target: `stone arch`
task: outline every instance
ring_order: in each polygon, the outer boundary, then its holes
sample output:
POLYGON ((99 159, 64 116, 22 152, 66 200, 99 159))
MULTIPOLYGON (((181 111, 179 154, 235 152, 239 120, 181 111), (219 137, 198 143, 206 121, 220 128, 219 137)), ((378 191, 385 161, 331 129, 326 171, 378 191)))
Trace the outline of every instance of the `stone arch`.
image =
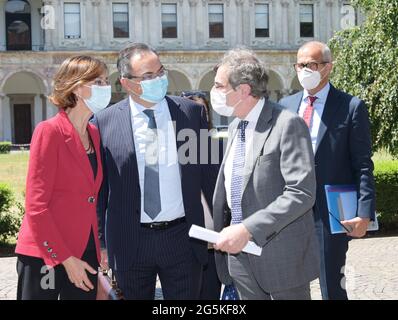
POLYGON ((174 69, 168 69, 168 80, 169 82, 168 93, 174 95, 180 95, 182 91, 187 91, 192 90, 192 87, 191 82, 189 78, 183 71, 174 69))
POLYGON ((119 75, 120 75, 118 71, 115 71, 108 76, 109 81, 112 88, 112 93, 111 104, 114 104, 122 100, 127 97, 127 93, 121 85, 119 79, 119 75))
POLYGON ((23 70, 15 70, 9 73, 5 76, 0 84, 0 92, 4 92, 5 91, 5 87, 8 81, 18 74, 22 74, 29 75, 38 81, 39 88, 42 93, 48 95, 50 92, 50 87, 45 79, 37 72, 33 70, 28 68, 24 68, 23 70))
POLYGON ((215 72, 212 70, 208 70, 201 76, 199 82, 198 81, 198 86, 199 90, 207 92, 211 92, 210 91, 214 83, 215 72))
POLYGON ((292 94, 293 94, 302 90, 303 90, 298 79, 297 75, 295 75, 292 79, 290 83, 289 89, 289 93, 292 94))
POLYGON ((276 102, 282 97, 284 87, 283 83, 284 84, 282 76, 276 71, 270 68, 267 72, 269 76, 267 90, 268 88, 269 99, 276 102))
POLYGON ((55 114, 57 109, 47 101, 48 87, 43 78, 37 73, 31 70, 15 70, 7 75, 3 80, 1 84, 0 90, 5 96, 2 107, 3 122, 4 126, 2 134, 3 138, 16 144, 29 144, 35 126, 40 122, 55 114))

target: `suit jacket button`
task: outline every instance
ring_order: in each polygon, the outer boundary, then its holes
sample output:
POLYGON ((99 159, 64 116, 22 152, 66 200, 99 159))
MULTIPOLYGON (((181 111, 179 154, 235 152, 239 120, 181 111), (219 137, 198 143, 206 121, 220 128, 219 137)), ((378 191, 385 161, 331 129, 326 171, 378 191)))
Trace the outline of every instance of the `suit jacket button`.
POLYGON ((49 245, 47 241, 46 240, 43 244, 43 246, 48 247, 49 245))
POLYGON ((52 248, 48 248, 47 251, 50 253, 53 251, 52 248))
POLYGON ((90 203, 94 203, 95 201, 95 197, 92 196, 88 198, 88 202, 90 203))
POLYGON ((57 258, 57 253, 56 255, 55 253, 50 256, 53 258, 57 258))

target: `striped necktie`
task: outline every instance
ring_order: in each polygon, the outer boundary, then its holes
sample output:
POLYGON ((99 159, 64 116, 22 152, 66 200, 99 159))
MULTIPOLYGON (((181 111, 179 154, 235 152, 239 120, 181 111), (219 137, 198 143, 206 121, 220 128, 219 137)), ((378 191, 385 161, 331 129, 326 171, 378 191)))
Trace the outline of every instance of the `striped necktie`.
POLYGON ((236 224, 241 223, 242 219, 242 212, 241 203, 243 183, 243 176, 245 161, 245 130, 248 124, 247 120, 241 120, 238 126, 238 132, 236 138, 237 139, 234 152, 232 172, 231 185, 231 224, 236 224))
POLYGON ((316 96, 308 96, 309 102, 307 105, 303 115, 303 118, 309 128, 311 127, 311 123, 313 115, 314 107, 314 103, 317 98, 316 96))

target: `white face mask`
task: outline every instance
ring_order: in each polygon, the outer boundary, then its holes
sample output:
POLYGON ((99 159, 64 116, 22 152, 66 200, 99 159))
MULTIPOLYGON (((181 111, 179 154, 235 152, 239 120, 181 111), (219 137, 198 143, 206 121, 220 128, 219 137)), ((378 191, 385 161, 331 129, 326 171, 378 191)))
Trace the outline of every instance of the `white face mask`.
POLYGON ((89 99, 85 99, 80 96, 78 96, 82 98, 86 105, 94 114, 104 109, 109 105, 111 98, 112 94, 111 90, 111 86, 103 86, 93 85, 89 86, 85 86, 91 88, 91 96, 89 99))
POLYGON ((322 79, 319 71, 314 71, 308 68, 303 68, 298 74, 298 78, 300 83, 302 87, 308 91, 313 89, 317 87, 320 83, 322 79))
POLYGON ((219 115, 229 117, 233 115, 234 111, 234 109, 242 100, 238 101, 234 106, 228 106, 226 102, 227 96, 229 93, 233 91, 233 89, 230 90, 226 93, 224 93, 214 87, 211 90, 210 95, 212 108, 216 111, 219 115))

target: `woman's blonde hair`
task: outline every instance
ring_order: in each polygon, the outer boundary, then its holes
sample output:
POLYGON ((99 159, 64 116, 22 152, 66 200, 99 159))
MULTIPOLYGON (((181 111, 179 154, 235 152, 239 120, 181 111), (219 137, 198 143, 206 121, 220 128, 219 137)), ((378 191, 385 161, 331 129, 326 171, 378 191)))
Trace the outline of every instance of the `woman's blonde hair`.
POLYGON ((53 91, 49 98, 52 103, 59 108, 72 108, 76 106, 77 98, 73 92, 78 86, 83 85, 92 81, 104 74, 108 71, 106 64, 98 59, 88 56, 80 55, 69 58, 64 61, 55 75, 54 80, 53 91))

